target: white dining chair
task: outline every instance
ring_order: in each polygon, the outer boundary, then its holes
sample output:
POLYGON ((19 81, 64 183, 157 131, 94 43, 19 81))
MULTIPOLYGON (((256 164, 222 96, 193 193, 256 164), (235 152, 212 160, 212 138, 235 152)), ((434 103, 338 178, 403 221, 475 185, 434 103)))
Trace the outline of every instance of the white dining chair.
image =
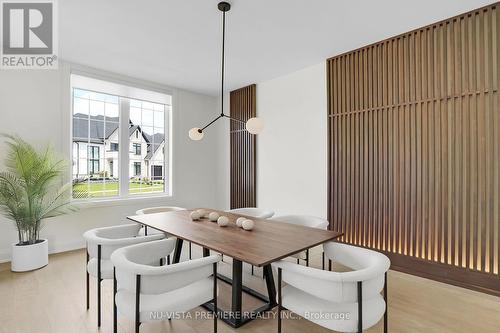
MULTIPOLYGON (((173 206, 158 206, 154 207, 144 208, 136 211, 136 215, 141 215, 157 213, 165 212, 178 211, 186 210, 185 208, 173 206)), ((150 229, 145 225, 143 225, 139 232, 139 235, 146 235, 150 234, 163 233, 155 229, 150 229)), ((192 259, 192 244, 190 241, 188 247, 189 255, 189 259, 192 259)), ((167 264, 170 264, 170 255, 167 258, 167 264)))
POLYGON ((282 325, 282 310, 285 308, 319 325, 331 330, 339 332, 360 332, 375 325, 384 317, 384 333, 388 332, 387 297, 387 272, 390 266, 390 261, 387 256, 375 251, 335 242, 329 242, 324 245, 325 256, 353 270, 352 271, 342 272, 333 272, 307 267, 285 261, 281 261, 271 264, 277 270, 278 278, 278 333, 281 333, 282 325), (286 286, 282 287, 282 282, 286 283, 286 286))
POLYGON ((214 255, 161 267, 150 265, 151 260, 155 261, 170 254, 175 248, 175 239, 164 239, 162 240, 134 245, 119 249, 112 254, 111 261, 115 268, 114 277, 114 309, 113 313, 114 321, 114 332, 117 333, 117 312, 126 317, 135 321, 135 332, 138 333, 141 323, 154 320, 175 319, 180 313, 184 313, 208 302, 213 302, 214 308, 214 332, 217 332, 217 264, 220 260, 220 255, 214 255))
MULTIPOLYGON (((283 215, 270 218, 274 221, 292 224, 304 226, 314 228, 326 230, 328 229, 329 224, 328 220, 319 217, 306 215, 283 215)), ((309 253, 309 249, 305 250, 292 256, 297 259, 297 264, 299 264, 301 260, 305 261, 307 267, 309 266, 310 258, 309 253)), ((322 255, 322 266, 324 270, 324 252, 322 255)))
POLYGON ((110 259, 111 254, 117 249, 125 246, 164 238, 164 234, 158 234, 146 236, 138 236, 140 225, 135 224, 124 225, 92 229, 85 232, 83 236, 86 241, 87 249, 86 274, 86 307, 88 311, 90 306, 89 285, 89 276, 95 277, 97 282, 97 324, 99 328, 101 324, 101 283, 103 279, 113 279, 113 268, 110 259))
POLYGON ((243 208, 239 208, 227 210, 227 212, 228 212, 241 215, 262 219, 266 219, 272 217, 275 213, 274 211, 253 207, 245 207, 243 208))
MULTIPOLYGON (((267 219, 272 217, 275 213, 274 211, 259 208, 253 207, 244 207, 242 208, 238 208, 227 210, 227 212, 246 216, 256 218, 263 219, 267 219)), ((254 275, 254 267, 255 266, 251 265, 251 275, 254 275)))
MULTIPOLYGON (((141 215, 157 213, 175 211, 185 210, 185 208, 178 207, 172 206, 159 206, 157 207, 150 207, 141 209, 136 211, 135 214, 137 215, 141 215)), ((150 230, 148 230, 147 226, 143 225, 140 231, 139 232, 140 235, 146 235, 149 233, 163 233, 159 231, 154 229, 150 230)))

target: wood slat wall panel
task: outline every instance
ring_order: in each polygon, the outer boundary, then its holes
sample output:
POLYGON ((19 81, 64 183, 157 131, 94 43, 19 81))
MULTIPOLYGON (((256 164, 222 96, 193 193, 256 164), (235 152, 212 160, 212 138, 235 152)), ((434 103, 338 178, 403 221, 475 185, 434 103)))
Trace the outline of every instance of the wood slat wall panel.
MULTIPOLYGON (((245 130, 245 124, 233 121, 231 121, 230 128, 230 208, 255 207, 256 203, 256 143, 255 136, 245 130)), ((254 84, 230 92, 230 113, 231 117, 245 121, 256 116, 256 85, 254 84)))
POLYGON ((341 241, 382 251, 390 255, 395 267, 405 271, 500 295, 499 261, 500 256, 500 118, 498 86, 499 77, 500 13, 495 4, 329 59, 327 63, 328 92, 329 182, 329 202, 328 213, 332 229, 346 233, 341 241))

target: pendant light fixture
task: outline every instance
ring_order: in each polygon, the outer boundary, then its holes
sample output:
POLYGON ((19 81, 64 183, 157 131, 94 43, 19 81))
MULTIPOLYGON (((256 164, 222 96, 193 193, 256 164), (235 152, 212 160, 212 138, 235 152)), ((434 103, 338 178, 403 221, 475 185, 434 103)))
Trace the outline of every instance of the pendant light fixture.
POLYGON ((241 123, 245 123, 245 128, 249 133, 254 134, 259 134, 263 129, 264 125, 261 119, 256 117, 249 119, 246 123, 244 121, 229 116, 224 113, 224 104, 223 100, 224 94, 224 83, 225 45, 225 18, 226 12, 230 11, 231 5, 226 2, 221 2, 218 4, 218 8, 222 13, 222 50, 221 73, 221 114, 214 119, 205 126, 201 128, 195 127, 189 130, 189 136, 191 140, 197 141, 203 139, 204 135, 204 130, 221 118, 227 118, 233 121, 241 123))

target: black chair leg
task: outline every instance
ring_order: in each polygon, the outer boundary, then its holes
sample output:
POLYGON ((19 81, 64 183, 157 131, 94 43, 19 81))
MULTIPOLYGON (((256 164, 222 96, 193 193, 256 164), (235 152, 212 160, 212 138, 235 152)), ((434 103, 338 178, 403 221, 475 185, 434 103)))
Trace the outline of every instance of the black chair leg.
POLYGON ((251 274, 253 277, 254 273, 254 267, 255 266, 251 265, 251 274))
POLYGON ((189 258, 191 261, 192 257, 192 244, 193 243, 189 242, 189 258))
POLYGON ((307 249, 306 252, 306 256, 305 263, 306 261, 306 266, 309 267, 309 249, 307 249))
POLYGON ((384 298, 386 305, 386 310, 384 316, 384 333, 387 333, 388 331, 388 301, 387 294, 388 296, 387 283, 387 272, 385 272, 384 292, 384 298))
POLYGON ((325 255, 323 251, 322 254, 322 270, 325 270, 325 255))
POLYGON ((213 325, 214 333, 217 333, 217 320, 218 316, 217 299, 217 263, 213 263, 213 295, 214 311, 213 316, 214 314, 214 321, 213 325))
POLYGON ((167 265, 170 265, 170 255, 168 255, 167 258, 167 265))
POLYGON ((89 310, 89 303, 90 299, 89 292, 89 277, 88 266, 89 258, 88 245, 87 247, 87 251, 86 255, 87 259, 86 260, 86 265, 85 269, 86 273, 86 309, 89 310))
POLYGON ((363 329, 363 325, 362 304, 362 283, 363 282, 359 281, 357 283, 357 288, 358 308, 358 333, 362 333, 363 329))
POLYGON ((100 327, 101 325, 101 280, 102 282, 101 275, 101 245, 98 245, 98 249, 97 268, 97 326, 100 327))
POLYGON ((140 323, 140 300, 141 280, 141 276, 137 274, 136 279, 136 286, 135 313, 135 333, 139 333, 140 323))
POLYGON ((117 285, 116 274, 116 270, 117 269, 113 268, 113 332, 116 333, 117 333, 117 312, 116 301, 117 285))
POLYGON ((278 329, 278 333, 281 333, 282 329, 282 320, 281 316, 282 310, 282 290, 281 286, 282 282, 282 269, 280 268, 278 268, 278 281, 277 285, 278 289, 278 304, 277 313, 278 329))

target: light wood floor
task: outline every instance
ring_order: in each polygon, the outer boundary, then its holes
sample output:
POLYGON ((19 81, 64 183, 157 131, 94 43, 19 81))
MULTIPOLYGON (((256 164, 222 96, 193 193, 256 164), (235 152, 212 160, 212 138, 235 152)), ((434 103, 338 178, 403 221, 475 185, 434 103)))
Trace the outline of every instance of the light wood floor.
MULTIPOLYGON (((91 310, 85 311, 85 251, 79 250, 50 256, 50 265, 40 270, 24 273, 11 273, 9 264, 0 264, 0 333, 35 333, 112 332, 112 281, 103 281, 103 313, 102 326, 99 331, 96 326, 95 281, 91 282, 91 310)), ((397 272, 389 271, 389 332, 400 333, 410 332, 427 333, 458 333, 462 332, 485 333, 500 333, 500 298, 397 272)), ((212 331, 212 321, 208 319, 185 319, 141 324, 141 332, 184 332, 203 333, 212 331)), ((236 330, 220 322, 218 331, 222 333, 238 331, 242 333, 261 332, 266 333, 277 332, 276 319, 258 319, 236 330)), ((283 332, 296 333, 330 332, 303 319, 285 320, 283 332)), ((262 271, 256 270, 257 276, 245 275, 244 283, 256 289, 264 291, 264 283, 260 275, 262 271)), ((227 307, 230 296, 229 286, 221 282, 219 302, 227 307)), ((119 318, 119 332, 133 332, 133 322, 125 318, 119 318)), ((256 307, 260 303, 250 297, 243 297, 244 308, 256 307)), ((312 255, 313 266, 320 267, 320 254, 317 252, 312 255)), ((383 332, 382 322, 366 331, 370 333, 383 332)), ((230 265, 226 264, 221 270, 229 270, 230 265)))

